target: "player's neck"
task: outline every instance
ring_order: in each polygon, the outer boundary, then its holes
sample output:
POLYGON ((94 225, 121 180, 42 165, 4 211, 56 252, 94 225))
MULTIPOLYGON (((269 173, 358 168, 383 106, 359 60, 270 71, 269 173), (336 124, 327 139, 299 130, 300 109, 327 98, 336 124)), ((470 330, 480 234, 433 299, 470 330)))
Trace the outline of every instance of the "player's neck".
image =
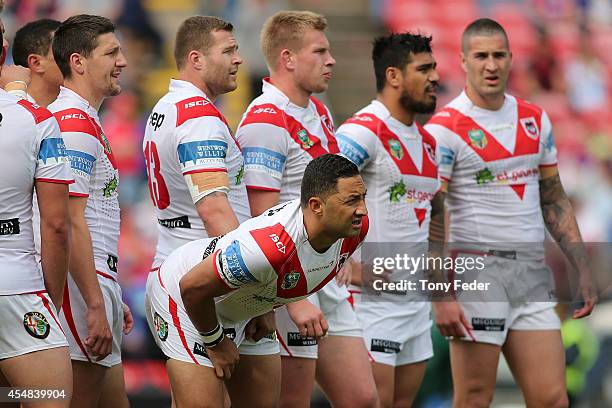
POLYGON ((308 209, 303 209, 303 220, 310 245, 317 253, 324 253, 337 241, 338 237, 330 237, 326 234, 315 214, 311 213, 308 209))
POLYGON ((37 105, 44 107, 46 107, 50 104, 57 98, 59 91, 59 87, 54 87, 45 82, 42 78, 32 74, 32 78, 27 90, 28 94, 35 100, 37 105))
POLYGON ((270 77, 270 83, 280 90, 289 100, 292 103, 303 108, 307 107, 310 99, 311 93, 306 91, 298 85, 290 75, 286 75, 272 74, 270 77))
POLYGON ((218 95, 215 94, 211 91, 209 86, 197 75, 187 70, 179 71, 178 79, 184 81, 189 82, 202 91, 206 96, 209 100, 214 101, 218 95))
POLYGON ((383 90, 384 91, 377 95, 377 100, 383 104, 389 111, 392 117, 399 121, 405 125, 410 126, 413 124, 415 113, 407 110, 403 107, 398 96, 396 95, 391 95, 383 90))
POLYGON ((89 105, 97 110, 99 110, 104 98, 102 95, 98 95, 86 81, 82 78, 71 78, 69 79, 65 79, 63 86, 71 90, 87 101, 89 105))
POLYGON ((466 94, 472 103, 476 106, 483 109, 494 111, 501 109, 504 103, 505 99, 505 95, 503 92, 499 94, 489 96, 480 94, 469 86, 466 86, 466 94))

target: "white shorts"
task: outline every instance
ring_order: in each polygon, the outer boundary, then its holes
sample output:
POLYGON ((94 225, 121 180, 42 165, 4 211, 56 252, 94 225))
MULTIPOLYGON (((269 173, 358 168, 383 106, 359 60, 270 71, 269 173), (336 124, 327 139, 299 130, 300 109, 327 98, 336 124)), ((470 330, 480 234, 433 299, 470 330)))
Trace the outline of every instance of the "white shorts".
MULTIPOLYGON (((202 342, 202 337, 191 321, 184 307, 171 298, 165 289, 160 285, 158 272, 150 272, 147 281, 145 300, 145 311, 149 328, 158 346, 166 357, 185 362, 212 367, 212 363, 208 358, 205 348, 202 342)), ((252 355, 266 355, 278 353, 278 344, 274 336, 267 337, 256 343, 250 342, 245 348, 241 347, 245 340, 244 330, 249 320, 238 322, 230 322, 219 319, 224 329, 225 335, 237 345, 241 354, 252 355)))
POLYGON ((96 357, 88 353, 84 342, 88 335, 87 324, 87 306, 75 282, 69 274, 67 280, 67 288, 64 292, 64 300, 60 315, 60 321, 65 330, 70 349, 70 355, 72 360, 84 361, 110 367, 121 363, 121 348, 123 324, 123 311, 122 292, 118 283, 113 278, 97 275, 104 301, 106 314, 113 338, 111 354, 97 362, 96 357))
POLYGON ((509 330, 560 330, 561 323, 554 309, 556 302, 554 295, 554 283, 551 272, 543 262, 524 261, 510 260, 494 256, 488 256, 485 262, 486 268, 484 272, 476 276, 468 276, 463 279, 467 281, 475 279, 481 282, 490 282, 490 287, 487 291, 466 292, 458 293, 457 298, 468 320, 472 326, 472 330, 462 340, 493 344, 500 346, 504 344, 509 330))
MULTIPOLYGON (((339 288, 334 279, 320 291, 308 297, 309 301, 321 309, 328 323, 329 328, 328 335, 339 336, 362 337, 363 333, 356 314, 348 301, 349 295, 347 288, 339 288), (320 293, 332 284, 331 289, 322 294, 320 293)), ((299 330, 288 314, 286 306, 276 309, 277 334, 281 345, 280 350, 281 356, 308 358, 316 359, 318 355, 318 349, 317 340, 313 338, 304 338, 299 335, 299 330)))
POLYGON ((60 325, 54 306, 46 292, 42 291, 34 293, 13 295, 0 295, 0 360, 18 356, 33 352, 61 347, 67 347, 68 343, 60 325))
POLYGON ((554 309, 556 302, 533 302, 522 304, 518 306, 513 306, 508 302, 468 302, 460 304, 467 319, 472 324, 472 329, 463 340, 492 344, 502 346, 505 342, 509 330, 533 331, 538 330, 560 330, 561 325, 560 320, 554 309))
POLYGON ((395 367, 424 361, 430 359, 433 355, 433 349, 431 337, 431 304, 427 302, 413 302, 407 301, 387 302, 372 300, 362 302, 360 288, 351 287, 351 293, 356 313, 363 328, 365 345, 371 360, 377 363, 389 365, 395 367))
POLYGON ((253 356, 262 355, 275 355, 280 353, 280 347, 278 339, 276 333, 272 333, 267 336, 256 342, 252 340, 245 338, 238 348, 239 354, 244 355, 249 355, 253 356))

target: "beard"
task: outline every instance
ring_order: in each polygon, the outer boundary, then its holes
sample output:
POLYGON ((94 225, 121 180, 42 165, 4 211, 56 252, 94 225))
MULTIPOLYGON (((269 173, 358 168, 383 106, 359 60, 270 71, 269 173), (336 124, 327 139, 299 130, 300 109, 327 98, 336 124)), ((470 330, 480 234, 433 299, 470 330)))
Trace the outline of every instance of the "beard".
POLYGON ((420 101, 412 98, 405 89, 400 97, 400 103, 404 109, 410 112, 421 114, 428 114, 434 112, 436 107, 436 98, 434 97, 431 102, 420 101))

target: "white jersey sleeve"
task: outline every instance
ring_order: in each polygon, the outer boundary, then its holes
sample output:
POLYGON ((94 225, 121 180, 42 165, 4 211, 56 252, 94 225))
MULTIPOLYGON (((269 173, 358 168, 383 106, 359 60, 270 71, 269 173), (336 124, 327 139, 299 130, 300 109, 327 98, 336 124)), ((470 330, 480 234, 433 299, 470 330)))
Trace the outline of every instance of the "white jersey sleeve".
POLYGON ((66 153, 69 159, 75 183, 70 185, 70 196, 89 197, 92 187, 91 179, 93 174, 96 162, 100 155, 100 143, 94 135, 95 131, 93 125, 87 117, 80 113, 73 113, 73 115, 79 115, 79 118, 75 117, 66 119, 62 119, 66 122, 71 120, 76 125, 65 126, 62 128, 62 136, 65 142, 66 148, 66 153))
POLYGON ((212 186, 204 191, 194 192, 194 187, 189 176, 193 174, 208 172, 219 172, 227 174, 226 159, 228 151, 227 134, 229 130, 225 124, 216 116, 201 116, 190 120, 177 127, 177 154, 181 169, 195 202, 203 196, 219 191, 227 194, 230 189, 228 183, 221 183, 212 186))
POLYGON ((546 112, 542 112, 541 125, 542 127, 540 143, 544 146, 540 149, 542 153, 541 157, 540 166, 548 167, 549 166, 553 166, 557 164, 557 151, 554 139, 551 122, 546 112))
POLYGON ((239 238, 232 241, 224 248, 215 253, 215 265, 217 273, 224 284, 233 290, 243 286, 264 283, 268 282, 276 277, 274 270, 261 250, 257 245, 252 237, 244 235, 239 238))
POLYGON ((248 188, 277 191, 281 191, 282 178, 289 150, 288 143, 290 139, 285 128, 277 124, 279 113, 278 108, 272 105, 255 106, 255 107, 247 112, 237 132, 238 141, 242 148, 245 162, 245 181, 248 188))
POLYGON ((66 151, 66 146, 60 132, 58 124, 55 120, 46 120, 38 124, 38 133, 39 139, 37 143, 38 147, 37 158, 37 165, 34 176, 37 181, 67 184, 72 184, 74 180, 72 173, 70 169, 69 160, 66 151))
MULTIPOLYGON (((378 142, 376 136, 370 130, 365 127, 351 122, 343 124, 337 131, 336 138, 341 154, 353 162, 361 170, 376 157, 376 154, 378 142)), ((359 120, 360 116, 358 115, 350 119, 354 121, 359 120)))

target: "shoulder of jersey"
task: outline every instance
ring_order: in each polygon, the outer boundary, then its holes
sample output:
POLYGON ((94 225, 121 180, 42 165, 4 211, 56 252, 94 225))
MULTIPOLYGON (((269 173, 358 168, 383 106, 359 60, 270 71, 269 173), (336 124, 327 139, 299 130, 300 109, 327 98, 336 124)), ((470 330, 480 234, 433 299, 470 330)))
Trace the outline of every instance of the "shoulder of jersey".
POLYGON ((279 126, 284 127, 285 124, 283 116, 283 111, 274 103, 273 99, 264 94, 261 95, 252 102, 244 116, 240 127, 248 124, 261 123, 273 124, 279 126))
POLYGON ((358 125, 363 127, 367 129, 376 134, 380 126, 383 122, 383 120, 366 108, 361 110, 345 121, 343 125, 350 124, 358 125))
POLYGON ((36 125, 54 116, 50 111, 43 107, 34 104, 24 99, 19 101, 16 103, 26 109, 34 118, 36 125))
POLYGON ((298 233, 302 225, 302 219, 297 217, 299 205, 299 200, 296 200, 275 206, 261 214, 249 228, 249 233, 268 259, 273 265, 282 264, 286 259, 287 255, 293 252, 295 245, 294 238, 296 233, 298 233))
POLYGON ((531 111, 534 115, 541 116, 543 112, 543 109, 529 101, 522 99, 518 97, 515 97, 517 103, 522 109, 527 111, 531 111))
POLYGON ((175 103, 177 116, 176 121, 176 125, 177 127, 192 119, 203 117, 215 117, 219 119, 223 122, 225 121, 218 109, 209 101, 205 98, 201 96, 195 96, 193 97, 187 98, 175 103))
POLYGON ((67 108, 69 109, 59 110, 53 113, 59 125, 61 132, 79 132, 88 134, 97 137, 98 131, 92 118, 85 112, 76 108, 67 108))

